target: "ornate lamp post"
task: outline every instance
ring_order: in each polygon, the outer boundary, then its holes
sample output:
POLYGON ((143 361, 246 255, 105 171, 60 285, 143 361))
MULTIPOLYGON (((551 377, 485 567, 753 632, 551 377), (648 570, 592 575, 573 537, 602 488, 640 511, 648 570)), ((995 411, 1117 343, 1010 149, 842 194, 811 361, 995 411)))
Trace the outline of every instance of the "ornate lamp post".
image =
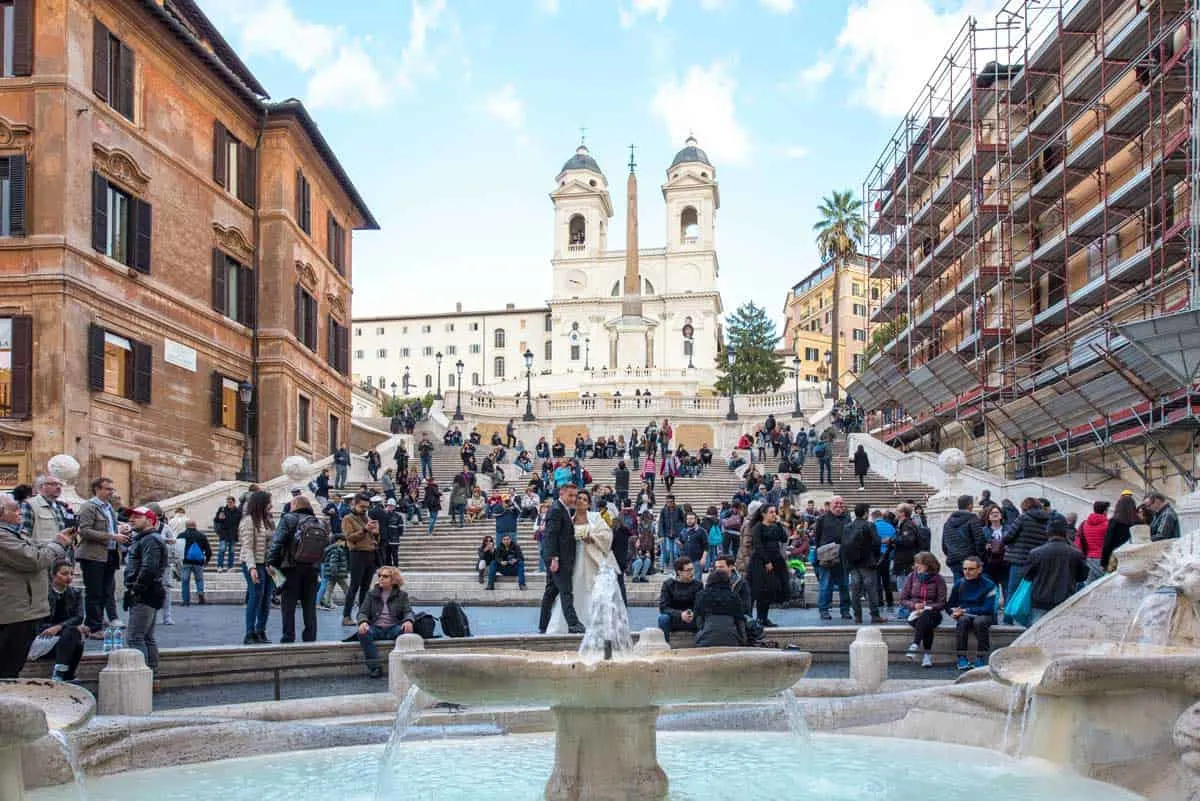
POLYGON ((461 404, 462 384, 462 378, 464 367, 463 361, 460 358, 455 365, 457 377, 457 394, 456 409, 452 420, 459 421, 464 420, 461 404))
POLYGON ((584 370, 587 371, 589 370, 590 345, 590 337, 585 337, 585 363, 584 370))
POLYGON ((827 349, 824 353, 824 357, 827 375, 825 397, 829 398, 833 398, 833 390, 832 390, 834 379, 831 372, 832 356, 832 351, 827 349))
POLYGON ((735 351, 731 344, 726 346, 726 358, 728 367, 729 389, 729 406, 726 419, 733 422, 739 418, 735 408, 735 395, 736 387, 733 369, 735 361, 735 351))
POLYGON ((238 387, 238 399, 242 408, 243 451, 241 468, 236 477, 238 481, 250 481, 254 479, 250 458, 250 441, 249 408, 252 400, 254 388, 250 382, 243 380, 238 387))
POLYGON ((798 356, 794 355, 792 361, 795 386, 795 405, 792 417, 799 418, 803 416, 800 403, 799 388, 799 378, 800 360, 798 356))
POLYGON ((686 346, 687 353, 689 360, 687 365, 688 369, 694 369, 693 355, 694 353, 694 328, 690 322, 685 322, 682 331, 686 346))
POLYGON ((402 379, 403 390, 405 395, 408 396, 410 392, 410 376, 409 367, 406 366, 402 379))
POLYGON ((390 384, 393 406, 395 405, 396 396, 397 388, 398 384, 394 381, 390 384))
POLYGON ((535 419, 532 409, 531 400, 531 370, 534 356, 531 350, 527 349, 523 355, 526 368, 527 388, 526 394, 527 398, 526 408, 523 417, 523 421, 529 422, 535 419))
POLYGON ((441 388, 441 367, 443 358, 443 354, 440 351, 435 354, 435 358, 437 366, 437 384, 435 396, 434 396, 436 400, 443 400, 441 388))

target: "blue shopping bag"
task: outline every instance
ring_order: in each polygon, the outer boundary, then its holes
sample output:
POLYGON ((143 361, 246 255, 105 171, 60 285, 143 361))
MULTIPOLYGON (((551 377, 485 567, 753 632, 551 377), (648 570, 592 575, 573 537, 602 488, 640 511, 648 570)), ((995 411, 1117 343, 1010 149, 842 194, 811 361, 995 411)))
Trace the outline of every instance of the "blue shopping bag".
POLYGON ((1030 581, 1023 579, 1006 604, 1004 610, 1005 615, 1012 618, 1019 625, 1027 627, 1030 623, 1032 608, 1031 604, 1032 598, 1032 586, 1030 581))

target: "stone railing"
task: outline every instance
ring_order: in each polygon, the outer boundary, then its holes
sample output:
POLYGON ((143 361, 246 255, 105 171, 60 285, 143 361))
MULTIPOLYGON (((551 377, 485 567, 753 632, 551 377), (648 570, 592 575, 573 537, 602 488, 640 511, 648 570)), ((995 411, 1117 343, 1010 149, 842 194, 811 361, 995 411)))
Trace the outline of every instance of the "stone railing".
MULTIPOLYGON (((532 412, 538 419, 549 419, 599 415, 639 417, 649 413, 682 418, 694 417, 711 418, 725 416, 729 407, 729 398, 721 396, 606 396, 557 399, 533 398, 532 412)), ((795 409, 797 396, 794 391, 735 397, 735 410, 740 414, 752 418, 771 414, 789 414, 795 409)), ((498 396, 479 393, 463 399, 464 412, 480 417, 521 417, 526 407, 525 397, 498 396)), ((826 406, 820 391, 801 388, 799 395, 801 411, 811 416, 826 406)))

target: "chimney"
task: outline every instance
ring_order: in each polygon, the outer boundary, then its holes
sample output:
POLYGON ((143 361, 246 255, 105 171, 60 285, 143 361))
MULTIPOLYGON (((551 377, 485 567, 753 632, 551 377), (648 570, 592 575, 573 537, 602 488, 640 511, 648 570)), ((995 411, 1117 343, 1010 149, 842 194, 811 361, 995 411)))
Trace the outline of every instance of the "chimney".
POLYGON ((506 311, 514 311, 515 309, 515 303, 506 303, 506 311))
POLYGON ((456 313, 461 313, 462 311, 462 306, 463 306, 462 302, 456 302, 456 313))

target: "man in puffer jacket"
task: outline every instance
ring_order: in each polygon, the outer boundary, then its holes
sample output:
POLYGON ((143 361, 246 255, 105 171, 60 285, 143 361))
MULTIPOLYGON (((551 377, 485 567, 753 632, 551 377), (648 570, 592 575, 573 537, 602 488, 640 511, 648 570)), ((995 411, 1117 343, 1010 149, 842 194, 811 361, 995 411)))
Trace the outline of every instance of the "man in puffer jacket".
POLYGON ((981 558, 985 555, 986 543, 979 517, 972 511, 973 497, 968 494, 957 497, 957 510, 950 515, 943 527, 942 544, 947 563, 956 581, 963 579, 962 563, 967 557, 972 556, 981 558))
POLYGON ((1020 505, 1022 512, 1008 533, 1004 535, 1005 553, 1005 561, 1011 566, 1005 593, 1005 598, 1011 598, 1024 575, 1030 552, 1047 541, 1046 532, 1051 517, 1036 498, 1025 498, 1020 505))

